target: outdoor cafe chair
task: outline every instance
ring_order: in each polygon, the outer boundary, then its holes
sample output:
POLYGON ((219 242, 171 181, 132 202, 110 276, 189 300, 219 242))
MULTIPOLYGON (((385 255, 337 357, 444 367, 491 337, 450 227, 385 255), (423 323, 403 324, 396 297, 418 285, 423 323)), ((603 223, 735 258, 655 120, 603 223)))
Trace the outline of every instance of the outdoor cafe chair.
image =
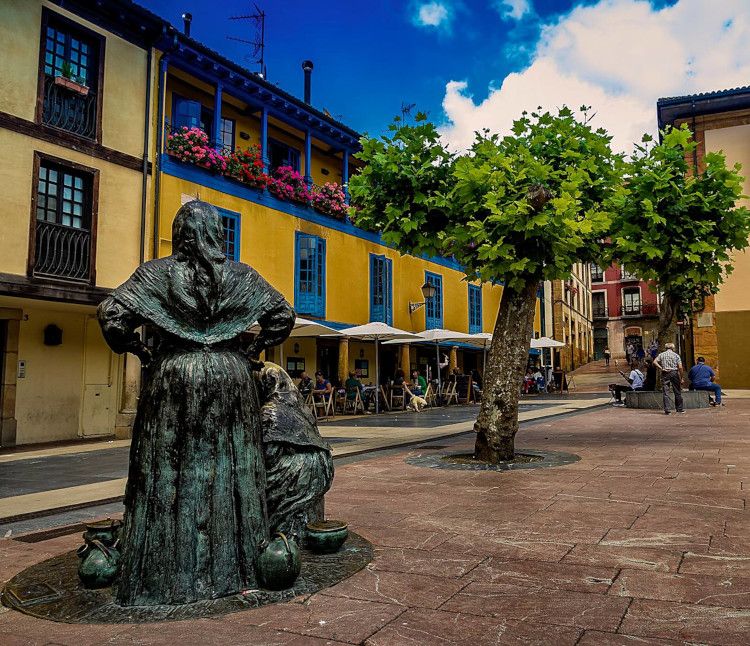
POLYGON ((334 393, 332 392, 327 395, 323 392, 318 393, 313 391, 312 395, 314 404, 314 410, 317 418, 326 418, 330 416, 335 416, 334 403, 334 393))
POLYGON ((454 380, 445 385, 443 395, 444 405, 449 405, 452 403, 458 404, 458 395, 457 390, 456 381, 454 380))
POLYGON ((456 402, 462 404, 469 404, 472 398, 472 384, 473 382, 471 376, 467 375, 459 375, 454 383, 456 391, 456 402))
POLYGON ((395 410, 397 409, 404 410, 406 405, 405 388, 404 386, 392 386, 390 390, 390 409, 395 410))
POLYGON ((365 408, 361 397, 359 388, 353 388, 353 397, 349 397, 350 393, 346 393, 343 410, 345 414, 350 413, 355 415, 358 411, 365 412, 365 408))
POLYGON ((424 397, 426 401, 428 406, 436 406, 437 399, 434 388, 432 383, 429 383, 425 392, 424 397))

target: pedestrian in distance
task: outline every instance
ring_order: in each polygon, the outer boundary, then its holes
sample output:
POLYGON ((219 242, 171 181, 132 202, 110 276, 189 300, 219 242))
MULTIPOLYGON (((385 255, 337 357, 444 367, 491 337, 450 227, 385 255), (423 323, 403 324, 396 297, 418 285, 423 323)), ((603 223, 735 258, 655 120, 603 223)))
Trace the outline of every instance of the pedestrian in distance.
POLYGON ((673 351, 675 347, 673 343, 667 343, 665 346, 665 351, 659 354, 654 361, 656 368, 661 371, 662 381, 664 413, 670 415, 670 401, 669 396, 670 388, 674 393, 676 413, 685 413, 681 387, 683 376, 683 368, 681 360, 678 354, 673 351))
POLYGON ((604 354, 605 367, 609 367, 610 364, 611 352, 608 346, 604 348, 603 356, 604 354))
POLYGON ((688 374, 688 378, 691 390, 704 391, 712 392, 715 396, 715 400, 709 403, 713 406, 723 406, 721 399, 722 395, 721 386, 715 383, 715 373, 713 369, 705 363, 705 357, 698 357, 696 365, 691 368, 688 374))

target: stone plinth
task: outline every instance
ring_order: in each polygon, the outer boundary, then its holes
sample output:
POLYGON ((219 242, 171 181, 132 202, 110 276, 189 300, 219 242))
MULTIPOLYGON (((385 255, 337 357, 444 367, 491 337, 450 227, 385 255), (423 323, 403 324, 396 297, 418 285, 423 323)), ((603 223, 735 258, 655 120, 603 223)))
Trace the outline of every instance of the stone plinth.
MULTIPOLYGON (((627 408, 650 409, 663 409, 663 395, 661 391, 633 391, 625 393, 625 403, 627 408)), ((706 391, 683 391, 684 408, 688 409, 709 408, 709 393, 706 391)), ((674 410, 675 406, 674 401, 674 395, 670 394, 671 409, 674 410)))

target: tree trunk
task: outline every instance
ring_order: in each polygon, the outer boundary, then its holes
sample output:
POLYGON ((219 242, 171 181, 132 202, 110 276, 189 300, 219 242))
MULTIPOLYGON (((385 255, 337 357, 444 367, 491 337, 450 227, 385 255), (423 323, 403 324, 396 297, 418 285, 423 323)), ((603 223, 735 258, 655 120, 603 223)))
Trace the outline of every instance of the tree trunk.
POLYGON ((677 323, 676 319, 679 306, 679 298, 665 293, 660 303, 658 336, 659 352, 664 351, 666 343, 675 343, 677 335, 677 323))
POLYGON ((474 427, 476 433, 475 458, 492 463, 513 459, 514 454, 514 438, 518 430, 518 403, 523 376, 526 370, 528 353, 533 329, 538 281, 530 281, 519 291, 504 288, 483 380, 483 392, 479 415, 474 427))

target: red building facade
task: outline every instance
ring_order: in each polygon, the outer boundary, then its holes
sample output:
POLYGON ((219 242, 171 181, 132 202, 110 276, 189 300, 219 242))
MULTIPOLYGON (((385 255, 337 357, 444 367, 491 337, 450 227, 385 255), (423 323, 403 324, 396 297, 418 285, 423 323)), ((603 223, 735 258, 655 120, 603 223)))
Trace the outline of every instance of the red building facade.
POLYGON ((645 351, 657 335, 659 303, 659 298, 656 291, 650 284, 627 272, 626 268, 614 264, 604 270, 592 264, 591 270, 592 308, 592 316, 594 323, 594 359, 602 359, 605 347, 609 347, 612 358, 624 358, 629 345, 636 349, 642 346, 645 351))

